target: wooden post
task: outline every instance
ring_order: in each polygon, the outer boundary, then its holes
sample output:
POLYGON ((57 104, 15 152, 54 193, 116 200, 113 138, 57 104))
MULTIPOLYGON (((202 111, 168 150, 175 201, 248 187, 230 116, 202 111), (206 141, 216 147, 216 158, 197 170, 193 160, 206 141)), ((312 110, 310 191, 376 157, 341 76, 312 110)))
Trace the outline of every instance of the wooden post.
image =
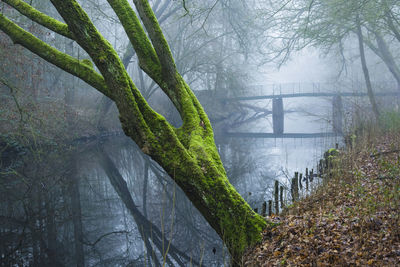
POLYGON ((299 173, 297 172, 295 172, 294 186, 295 192, 294 190, 295 194, 295 200, 297 201, 299 198, 299 188, 298 179, 299 173))
POLYGON ((322 176, 324 173, 325 168, 324 163, 324 159, 320 159, 318 166, 319 175, 322 176))
POLYGON ((305 181, 306 179, 306 191, 310 190, 309 189, 309 179, 308 168, 306 168, 305 181))
POLYGON ((276 134, 283 134, 284 130, 284 116, 283 101, 282 97, 277 97, 272 100, 272 105, 273 129, 273 133, 276 134))
POLYGON ((272 214, 272 200, 268 200, 268 216, 271 216, 272 214))
POLYGON ((276 179, 275 183, 274 194, 275 214, 279 214, 279 183, 276 179))
POLYGON ((310 173, 310 177, 309 178, 310 182, 313 182, 314 174, 314 170, 312 169, 310 173))
POLYGON ((295 176, 296 177, 292 178, 291 183, 291 188, 292 202, 294 202, 298 200, 298 172, 295 172, 295 176))
POLYGON ((284 203, 283 198, 284 200, 283 195, 283 188, 284 190, 283 186, 280 186, 280 197, 281 209, 285 208, 284 207, 284 203))
POLYGON ((292 178, 291 181, 291 190, 292 202, 295 202, 295 198, 294 187, 294 182, 295 178, 292 178))
POLYGON ((333 130, 335 133, 342 134, 343 132, 342 120, 343 114, 343 106, 342 99, 340 95, 336 95, 333 97, 332 108, 332 114, 333 130))
POLYGON ((265 217, 266 215, 266 208, 267 204, 266 201, 264 201, 262 207, 262 211, 261 216, 265 217))
POLYGON ((304 174, 300 173, 299 178, 299 187, 301 191, 303 189, 302 180, 303 175, 304 174))

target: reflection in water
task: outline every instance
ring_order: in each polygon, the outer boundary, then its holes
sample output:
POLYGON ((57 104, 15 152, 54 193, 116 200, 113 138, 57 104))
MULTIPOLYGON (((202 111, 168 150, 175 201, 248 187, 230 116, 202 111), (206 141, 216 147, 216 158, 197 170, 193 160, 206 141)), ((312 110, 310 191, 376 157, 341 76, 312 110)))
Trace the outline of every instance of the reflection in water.
MULTIPOLYGON (((207 266, 222 266, 228 262, 227 252, 218 236, 202 217, 179 188, 166 175, 162 169, 149 159, 144 157, 130 139, 120 138, 95 147, 86 153, 86 159, 80 162, 90 162, 90 168, 80 168, 86 172, 81 174, 86 178, 86 188, 80 191, 89 193, 95 190, 97 201, 87 199, 87 204, 83 214, 95 221, 100 220, 104 228, 96 228, 92 230, 92 249, 101 251, 105 249, 102 244, 115 244, 102 255, 118 263, 117 259, 134 259, 134 266, 147 265, 161 266, 164 261, 172 266, 185 266, 189 264, 207 266), (89 203, 98 203, 106 202, 108 208, 100 213, 101 207, 91 207, 89 203), (99 236, 105 239, 98 241, 99 236)), ((254 170, 259 169, 258 162, 249 157, 242 140, 230 140, 228 144, 219 146, 224 159, 228 174, 235 186, 240 190, 253 193, 249 195, 244 194, 247 201, 257 203, 253 199, 262 196, 265 190, 265 182, 268 177, 261 173, 256 175, 254 170)), ((83 223, 90 225, 90 220, 83 219, 83 223)))
MULTIPOLYGON (((217 266, 223 265, 224 260, 227 256, 222 247, 222 243, 216 234, 190 203, 184 194, 172 181, 156 163, 144 157, 130 139, 120 138, 119 142, 108 142, 87 153, 88 159, 94 159, 92 169, 88 168, 87 177, 94 176, 88 186, 92 188, 101 180, 106 184, 108 195, 103 195, 103 198, 112 198, 117 200, 116 207, 111 206, 107 207, 117 213, 104 221, 104 225, 112 225, 108 232, 121 232, 125 235, 108 236, 116 243, 120 242, 119 246, 112 247, 114 251, 108 250, 111 258, 116 257, 136 259, 133 266, 160 266, 165 262, 171 266, 186 266, 190 265, 217 266), (120 255, 123 250, 125 255, 120 255)), ((91 214, 94 210, 89 208, 85 214, 91 214)))
MULTIPOLYGON (((1 177, 1 196, 4 203, 0 218, 7 231, 2 236, 0 251, 3 264, 12 263, 30 264, 34 266, 161 266, 165 263, 171 266, 225 266, 230 260, 221 240, 183 193, 156 163, 144 155, 130 139, 115 135, 107 135, 100 138, 81 138, 72 148, 68 146, 62 147, 50 144, 43 148, 47 153, 34 155, 28 151, 26 164, 18 164, 18 174, 10 173, 1 177)), ((268 110, 268 103, 254 103, 250 106, 240 107, 246 110, 242 115, 232 117, 228 109, 224 118, 213 117, 218 149, 231 182, 250 205, 260 211, 263 202, 271 199, 275 179, 285 186, 289 186, 288 180, 294 171, 302 171, 307 167, 312 168, 326 148, 336 142, 337 138, 323 139, 271 139, 227 138, 224 134, 225 129, 252 132, 272 132, 271 114, 268 110)), ((285 132, 305 132, 330 131, 329 123, 314 116, 304 116, 313 111, 323 114, 327 109, 305 101, 284 103, 291 111, 312 106, 313 110, 300 113, 287 113, 285 119, 285 132)))

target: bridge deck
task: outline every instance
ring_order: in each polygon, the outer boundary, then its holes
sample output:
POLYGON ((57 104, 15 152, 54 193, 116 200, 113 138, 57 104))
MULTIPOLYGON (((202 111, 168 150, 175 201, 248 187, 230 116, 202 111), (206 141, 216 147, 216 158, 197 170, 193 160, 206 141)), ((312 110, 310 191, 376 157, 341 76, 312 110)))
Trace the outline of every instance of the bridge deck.
MULTIPOLYGON (((307 97, 331 97, 335 96, 350 97, 363 97, 367 96, 367 93, 346 92, 338 93, 330 93, 316 92, 314 93, 295 93, 289 94, 269 95, 253 96, 235 97, 223 99, 223 100, 228 101, 254 100, 270 99, 279 98, 286 98, 307 97)), ((400 92, 382 92, 378 93, 375 93, 375 96, 396 96, 400 95, 400 92)))
POLYGON ((318 133, 285 133, 281 134, 267 133, 262 133, 240 132, 226 132, 225 136, 233 138, 322 138, 329 137, 342 136, 338 133, 332 133, 334 132, 326 133, 322 133, 324 132, 318 133))

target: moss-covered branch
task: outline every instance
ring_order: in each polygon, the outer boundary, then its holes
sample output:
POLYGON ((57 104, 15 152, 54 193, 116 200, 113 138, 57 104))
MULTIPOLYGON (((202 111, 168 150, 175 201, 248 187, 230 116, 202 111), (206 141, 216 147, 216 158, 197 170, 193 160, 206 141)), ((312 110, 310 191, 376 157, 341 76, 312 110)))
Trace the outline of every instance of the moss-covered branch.
POLYGON ((126 0, 107 0, 115 12, 122 24, 126 33, 138 56, 139 60, 140 67, 155 81, 160 84, 162 83, 161 70, 160 63, 153 47, 142 27, 140 22, 135 13, 126 0))
POLYGON ((0 14, 0 29, 6 33, 13 41, 13 42, 21 45, 42 58, 69 73, 81 79, 101 92, 111 98, 111 96, 102 76, 95 71, 91 66, 73 57, 63 53, 42 41, 30 33, 26 31, 7 18, 2 14, 0 14))
MULTIPOLYGON (((127 0, 107 0, 115 12, 124 28, 138 56, 140 67, 156 82, 169 98, 182 116, 185 117, 180 94, 183 91, 176 90, 176 76, 177 72, 174 65, 167 74, 165 64, 159 60, 160 53, 155 51, 152 44, 148 38, 135 12, 130 5, 127 0)), ((168 51, 169 51, 168 45, 162 36, 168 51)), ((164 56, 163 61, 169 61, 164 56)), ((148 6, 148 7, 152 13, 150 6, 148 6)))
POLYGON ((116 104, 120 114, 120 119, 125 133, 133 139, 145 153, 149 154, 159 149, 157 138, 153 132, 154 129, 165 134, 173 134, 173 130, 165 119, 154 111, 148 104, 138 90, 127 73, 122 62, 109 42, 100 34, 78 2, 74 0, 50 0, 54 5, 75 36, 77 42, 90 56, 103 76, 112 96, 112 98, 116 104))
POLYGON ((174 77, 176 73, 176 68, 173 57, 168 44, 162 32, 161 28, 153 11, 148 1, 149 0, 133 0, 140 17, 148 33, 156 52, 162 66, 162 70, 164 77, 169 77, 169 80, 174 83, 178 81, 171 77, 174 77))
POLYGON ((59 34, 71 39, 75 39, 73 35, 69 30, 67 25, 49 16, 44 14, 23 1, 19 0, 1 0, 16 9, 19 12, 33 21, 59 34))

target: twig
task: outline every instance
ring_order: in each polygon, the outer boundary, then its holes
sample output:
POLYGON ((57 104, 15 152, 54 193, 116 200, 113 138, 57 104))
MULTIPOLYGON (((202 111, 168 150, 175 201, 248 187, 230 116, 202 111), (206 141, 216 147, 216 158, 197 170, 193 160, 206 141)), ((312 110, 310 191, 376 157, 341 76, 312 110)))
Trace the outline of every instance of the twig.
POLYGON ((98 238, 97 239, 96 241, 92 243, 88 242, 82 241, 82 243, 88 246, 94 246, 103 239, 103 238, 113 234, 127 234, 130 232, 128 231, 115 231, 111 232, 104 234, 98 238))
POLYGON ((23 110, 20 105, 15 95, 14 91, 18 91, 18 89, 13 86, 7 82, 7 81, 2 78, 0 78, 0 82, 10 89, 10 92, 13 99, 15 103, 17 108, 20 115, 20 122, 23 122, 23 110))
POLYGON ((379 156, 393 153, 397 153, 400 152, 400 149, 395 150, 388 151, 378 152, 370 155, 371 158, 374 158, 379 156))

